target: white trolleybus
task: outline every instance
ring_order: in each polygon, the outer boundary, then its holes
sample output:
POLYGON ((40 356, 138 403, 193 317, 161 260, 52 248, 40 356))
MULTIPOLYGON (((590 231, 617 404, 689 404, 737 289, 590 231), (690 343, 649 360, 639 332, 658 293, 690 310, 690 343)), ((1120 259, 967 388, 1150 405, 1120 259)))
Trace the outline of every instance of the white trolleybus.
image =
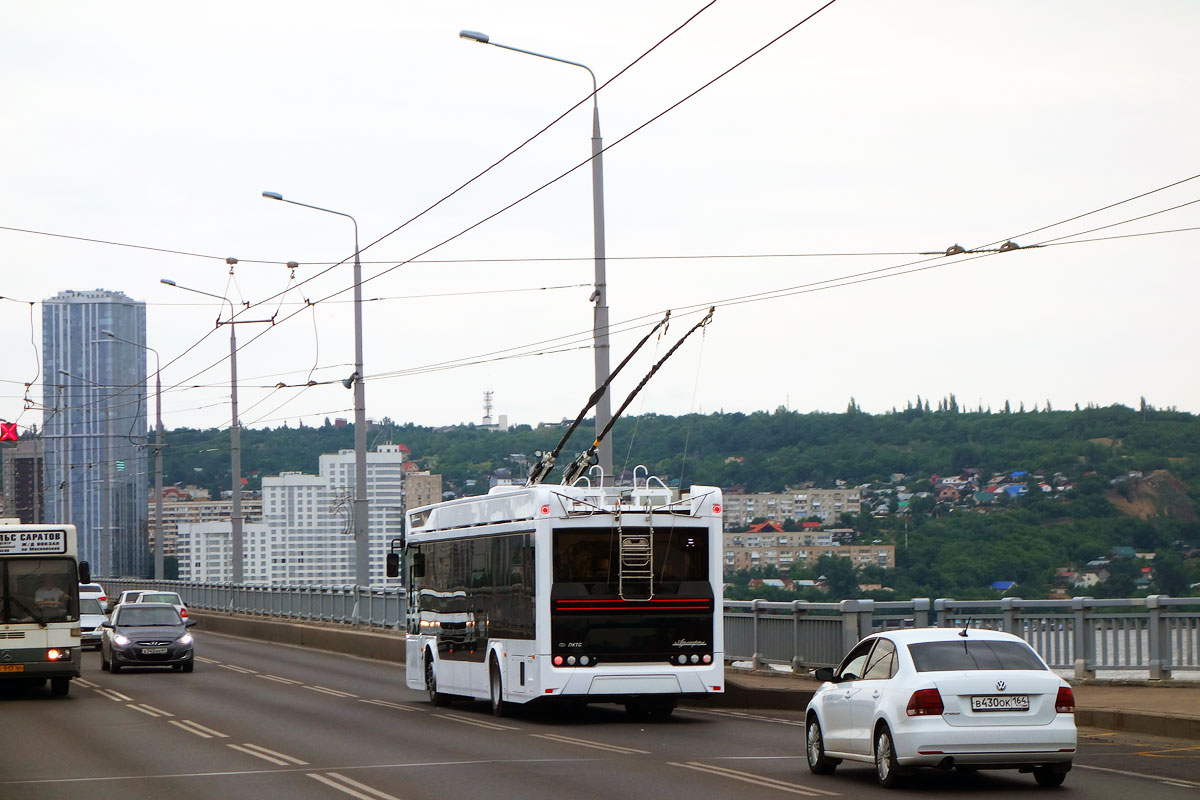
POLYGON ((81 638, 78 585, 91 580, 88 564, 78 564, 76 530, 73 525, 24 525, 13 519, 0 519, 0 681, 44 685, 49 679, 51 694, 68 695, 71 679, 81 675, 81 638))
POLYGON ((488 495, 457 499, 408 511, 406 539, 394 541, 387 571, 397 577, 402 544, 408 608, 406 646, 407 686, 428 692, 431 702, 441 706, 457 698, 487 699, 498 716, 510 705, 541 701, 622 703, 633 715, 666 716, 680 699, 724 691, 721 541, 723 496, 718 488, 695 486, 679 500, 658 478, 635 479, 633 487, 592 487, 585 479, 569 486, 535 484, 494 488, 488 495))

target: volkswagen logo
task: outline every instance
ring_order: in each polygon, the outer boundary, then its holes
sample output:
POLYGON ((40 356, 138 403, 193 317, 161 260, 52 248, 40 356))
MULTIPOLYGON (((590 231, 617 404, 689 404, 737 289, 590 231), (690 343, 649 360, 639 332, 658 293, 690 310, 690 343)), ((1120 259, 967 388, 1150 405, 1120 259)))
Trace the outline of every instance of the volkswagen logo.
POLYGON ((1006 688, 1006 682, 1003 680, 998 680, 996 683, 997 690, 1003 692, 1006 688))

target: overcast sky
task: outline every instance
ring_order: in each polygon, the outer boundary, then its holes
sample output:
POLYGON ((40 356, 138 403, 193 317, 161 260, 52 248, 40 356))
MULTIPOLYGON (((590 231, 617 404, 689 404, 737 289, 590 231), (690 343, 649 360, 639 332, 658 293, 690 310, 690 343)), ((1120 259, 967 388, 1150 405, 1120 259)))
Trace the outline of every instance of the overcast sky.
POLYGON ((591 171, 586 165, 494 218, 488 218, 590 156, 591 82, 584 70, 457 38, 460 28, 487 32, 493 41, 588 64, 602 83, 630 67, 600 92, 613 365, 667 308, 675 311, 666 339, 650 343, 615 382, 614 408, 710 303, 717 306, 711 325, 681 348, 630 407, 630 413, 845 409, 851 396, 869 413, 954 393, 962 406, 1151 404, 1200 411, 1196 364, 1199 230, 974 256, 938 257, 912 253, 1090 239, 1200 226, 1200 203, 1102 230, 1088 231, 1200 199, 1200 178, 1046 230, 1037 230, 1200 174, 1200 5, 1193 0, 1072 1, 840 0, 772 43, 823 3, 687 0, 564 2, 257 2, 7 4, 0 27, 0 245, 5 277, 0 312, 5 349, 0 418, 40 424, 40 406, 23 412, 24 383, 40 403, 39 353, 42 301, 65 289, 116 289, 148 304, 148 342, 162 354, 166 426, 228 426, 228 328, 214 329, 223 303, 159 284, 160 278, 254 304, 242 317, 276 322, 238 325, 241 420, 246 427, 320 425, 326 417, 352 417, 352 394, 337 382, 354 370, 350 264, 355 244, 350 220, 262 198, 263 190, 356 216, 363 250, 367 416, 434 426, 481 420, 484 390, 513 424, 573 418, 593 388, 591 171), (577 109, 503 163, 412 223, 404 225, 581 101, 577 109), (12 228, 202 254, 205 258, 35 235, 12 228))

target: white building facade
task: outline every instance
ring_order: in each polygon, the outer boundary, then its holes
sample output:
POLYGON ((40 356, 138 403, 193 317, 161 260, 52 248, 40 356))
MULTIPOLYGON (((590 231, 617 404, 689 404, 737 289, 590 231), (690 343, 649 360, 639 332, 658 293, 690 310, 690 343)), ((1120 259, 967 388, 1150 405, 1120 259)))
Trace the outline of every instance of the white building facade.
MULTIPOLYGON (((352 519, 352 503, 355 480, 354 450, 320 456, 317 476, 293 471, 262 479, 262 524, 243 524, 244 574, 246 583, 265 585, 345 585, 355 583, 355 552, 352 519)), ((385 557, 392 540, 402 536, 406 477, 441 478, 424 473, 406 472, 401 446, 389 444, 367 453, 367 497, 370 544, 370 585, 386 586, 385 557)), ((232 579, 231 533, 228 522, 180 524, 177 545, 181 580, 218 582, 232 579)))

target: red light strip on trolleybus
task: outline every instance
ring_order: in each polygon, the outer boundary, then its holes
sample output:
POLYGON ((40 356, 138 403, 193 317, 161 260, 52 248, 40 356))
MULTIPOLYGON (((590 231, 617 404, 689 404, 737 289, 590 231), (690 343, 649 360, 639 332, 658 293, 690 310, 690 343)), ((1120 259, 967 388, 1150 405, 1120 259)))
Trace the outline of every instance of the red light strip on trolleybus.
POLYGON ((694 610, 711 611, 713 607, 712 601, 704 598, 657 599, 649 601, 628 601, 618 598, 611 599, 581 600, 556 600, 556 611, 659 611, 694 610))

